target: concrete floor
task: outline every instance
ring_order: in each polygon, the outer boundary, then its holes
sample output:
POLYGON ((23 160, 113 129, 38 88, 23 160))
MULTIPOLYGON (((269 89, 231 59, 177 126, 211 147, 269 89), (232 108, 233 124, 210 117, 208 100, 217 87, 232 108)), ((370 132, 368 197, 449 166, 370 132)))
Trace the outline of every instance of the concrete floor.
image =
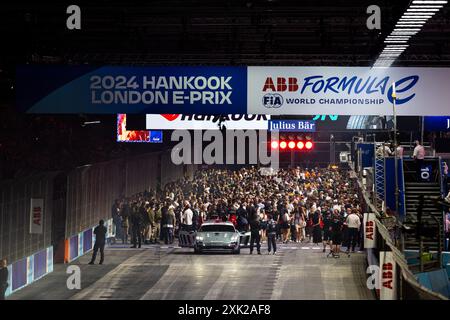
POLYGON ((104 265, 87 265, 91 255, 84 256, 72 263, 81 267, 81 290, 68 290, 66 284, 67 278, 66 269, 69 265, 56 265, 53 273, 10 296, 9 299, 56 299, 60 300, 73 299, 146 299, 159 300, 183 299, 229 300, 238 299, 242 300, 251 299, 298 299, 319 300, 342 299, 349 300, 374 299, 373 294, 366 288, 365 257, 363 253, 355 253, 348 257, 342 254, 340 259, 328 258, 322 252, 321 247, 308 244, 282 244, 276 255, 268 255, 264 245, 261 255, 249 255, 249 249, 242 249, 240 256, 224 253, 194 254, 192 249, 164 246, 146 246, 141 249, 131 249, 127 246, 115 245, 105 250, 106 256, 104 265))

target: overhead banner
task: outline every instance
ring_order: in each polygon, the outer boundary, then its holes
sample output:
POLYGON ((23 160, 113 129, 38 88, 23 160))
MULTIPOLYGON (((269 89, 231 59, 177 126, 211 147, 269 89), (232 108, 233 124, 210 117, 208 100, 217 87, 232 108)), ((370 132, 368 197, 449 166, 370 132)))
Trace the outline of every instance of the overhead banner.
POLYGON ((379 281, 380 285, 380 300, 397 300, 397 294, 396 287, 397 285, 396 264, 394 260, 393 255, 391 251, 379 251, 380 263, 379 281))
POLYGON ((30 217, 30 231, 29 229, 30 234, 42 234, 43 230, 43 220, 44 200, 41 198, 31 198, 30 217))
MULTIPOLYGON (((424 120, 424 127, 425 131, 450 131, 450 116, 443 116, 441 117, 425 117, 424 120)), ((450 109, 450 105, 449 108, 450 109)), ((450 110, 449 111, 450 114, 450 110)))
POLYGON ((375 222, 376 217, 374 213, 364 213, 364 217, 363 221, 364 227, 364 248, 367 249, 371 249, 376 248, 376 220, 375 222))
POLYGON ((30 65, 19 67, 17 71, 17 103, 20 108, 30 113, 91 113, 100 114, 104 113, 115 114, 147 113, 224 114, 247 114, 246 104, 247 72, 247 67, 130 67, 108 66, 97 68, 90 66, 64 66, 54 67, 30 65))
POLYGON ((190 114, 279 114, 304 115, 315 114, 350 115, 391 115, 393 111, 393 83, 396 83, 396 115, 423 116, 448 116, 450 68, 411 68, 327 67, 191 67, 183 66, 172 67, 70 66, 46 66, 28 65, 17 68, 16 84, 17 104, 21 110, 31 113, 111 113, 190 114))
POLYGON ((289 132, 315 132, 316 130, 315 120, 270 120, 269 122, 269 126, 268 130, 270 131, 289 132))
POLYGON ((266 115, 244 115, 240 114, 220 115, 202 115, 168 114, 161 114, 157 115, 153 114, 148 114, 146 117, 146 128, 153 130, 174 129, 197 130, 220 130, 224 125, 227 130, 247 130, 251 129, 256 130, 267 130, 268 126, 268 120, 270 120, 270 116, 266 115))
POLYGON ((392 84, 396 82, 396 107, 397 115, 447 115, 450 96, 448 85, 450 81, 450 68, 379 68, 357 67, 248 67, 248 112, 258 114, 262 113, 273 114, 323 114, 346 115, 389 115, 393 114, 392 84))

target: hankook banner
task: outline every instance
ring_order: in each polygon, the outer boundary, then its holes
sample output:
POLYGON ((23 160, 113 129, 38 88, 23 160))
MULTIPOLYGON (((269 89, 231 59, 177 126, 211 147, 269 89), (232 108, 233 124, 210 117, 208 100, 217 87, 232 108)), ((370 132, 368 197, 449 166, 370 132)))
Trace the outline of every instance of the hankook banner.
POLYGON ((450 68, 396 68, 342 67, 137 67, 107 66, 103 67, 85 66, 46 66, 28 65, 17 68, 16 84, 17 104, 21 110, 31 113, 111 113, 190 114, 216 115, 237 114, 287 114, 298 115, 321 114, 346 115, 390 115, 393 111, 393 83, 395 82, 397 115, 438 116, 448 116, 450 96, 450 68))
POLYGON ((244 115, 240 114, 220 115, 198 115, 164 114, 148 114, 146 117, 146 129, 155 130, 174 129, 197 130, 220 130, 224 125, 227 130, 267 130, 268 126, 268 120, 270 120, 270 116, 266 115, 244 115))

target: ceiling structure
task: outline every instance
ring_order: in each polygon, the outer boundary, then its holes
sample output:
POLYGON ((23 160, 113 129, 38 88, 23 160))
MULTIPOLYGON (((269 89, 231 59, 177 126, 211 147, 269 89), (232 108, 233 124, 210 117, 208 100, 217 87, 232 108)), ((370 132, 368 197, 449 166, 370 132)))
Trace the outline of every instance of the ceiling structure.
MULTIPOLYGON (((3 43, 12 44, 0 52, 0 87, 9 89, 13 82, 15 65, 26 63, 73 64, 180 65, 277 65, 318 66, 372 66, 383 49, 385 37, 391 33, 396 23, 412 2, 408 0, 380 0, 376 1, 354 0, 234 0, 222 1, 200 0, 100 0, 78 1, 81 11, 81 30, 66 30, 67 4, 50 1, 17 1, 3 4, 0 21, 3 43), (374 3, 381 8, 381 30, 369 30, 366 25, 367 17, 366 8, 374 3)), ((450 66, 450 5, 445 5, 408 44, 410 45, 395 62, 393 66, 450 66)))
MULTIPOLYGON (((0 29, 7 29, 6 39, 19 44, 3 54, 2 62, 22 61, 53 63, 197 64, 242 65, 322 65, 372 66, 383 47, 383 41, 411 2, 407 0, 385 1, 344 0, 327 1, 319 0, 252 0, 206 1, 202 0, 122 1, 91 0, 79 2, 82 12, 82 30, 70 31, 65 28, 66 6, 44 1, 26 4, 6 5, 5 15, 0 22, 0 29), (366 23, 368 16, 365 9, 372 4, 377 4, 381 9, 381 30, 368 30, 366 23)), ((410 66, 450 65, 450 10, 448 6, 431 19, 424 28, 411 42, 396 64, 410 66)))

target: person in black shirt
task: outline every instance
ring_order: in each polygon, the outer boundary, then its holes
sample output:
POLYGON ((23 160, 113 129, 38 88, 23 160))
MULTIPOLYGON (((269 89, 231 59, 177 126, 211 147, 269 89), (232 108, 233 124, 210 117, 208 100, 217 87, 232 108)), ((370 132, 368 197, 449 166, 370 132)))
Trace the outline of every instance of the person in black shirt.
POLYGON ((268 215, 268 220, 266 226, 266 230, 268 241, 268 254, 270 254, 271 250, 272 246, 273 248, 273 254, 275 255, 277 250, 276 243, 276 232, 277 228, 276 226, 277 224, 272 215, 268 215))
POLYGON ((336 209, 331 224, 331 228, 332 238, 331 236, 333 250, 332 248, 332 251, 333 257, 337 258, 339 257, 340 249, 342 242, 343 234, 342 236, 343 230, 343 222, 341 217, 338 211, 336 209))
POLYGON ((132 211, 131 218, 132 243, 132 248, 141 248, 142 240, 142 225, 143 225, 141 216, 138 207, 134 207, 132 211))
POLYGON ((92 258, 89 264, 94 264, 97 254, 98 250, 100 250, 101 257, 100 260, 99 264, 103 264, 104 258, 104 250, 106 239, 107 230, 105 226, 104 225, 104 221, 100 220, 98 226, 94 229, 94 233, 96 236, 95 244, 94 245, 92 258))
POLYGON ((256 242, 257 253, 261 255, 260 246, 260 221, 259 216, 256 209, 254 205, 250 205, 248 209, 248 213, 250 221, 251 238, 250 239, 250 254, 254 253, 253 252, 254 245, 256 242))
POLYGON ((7 261, 6 259, 2 259, 1 261, 0 259, 0 300, 5 300, 5 293, 8 287, 8 276, 7 261))
POLYGON ((330 251, 332 251, 332 230, 331 226, 332 220, 332 215, 329 211, 324 214, 323 223, 324 227, 323 228, 324 232, 323 233, 323 252, 326 252, 326 246, 329 245, 330 247, 330 251))

